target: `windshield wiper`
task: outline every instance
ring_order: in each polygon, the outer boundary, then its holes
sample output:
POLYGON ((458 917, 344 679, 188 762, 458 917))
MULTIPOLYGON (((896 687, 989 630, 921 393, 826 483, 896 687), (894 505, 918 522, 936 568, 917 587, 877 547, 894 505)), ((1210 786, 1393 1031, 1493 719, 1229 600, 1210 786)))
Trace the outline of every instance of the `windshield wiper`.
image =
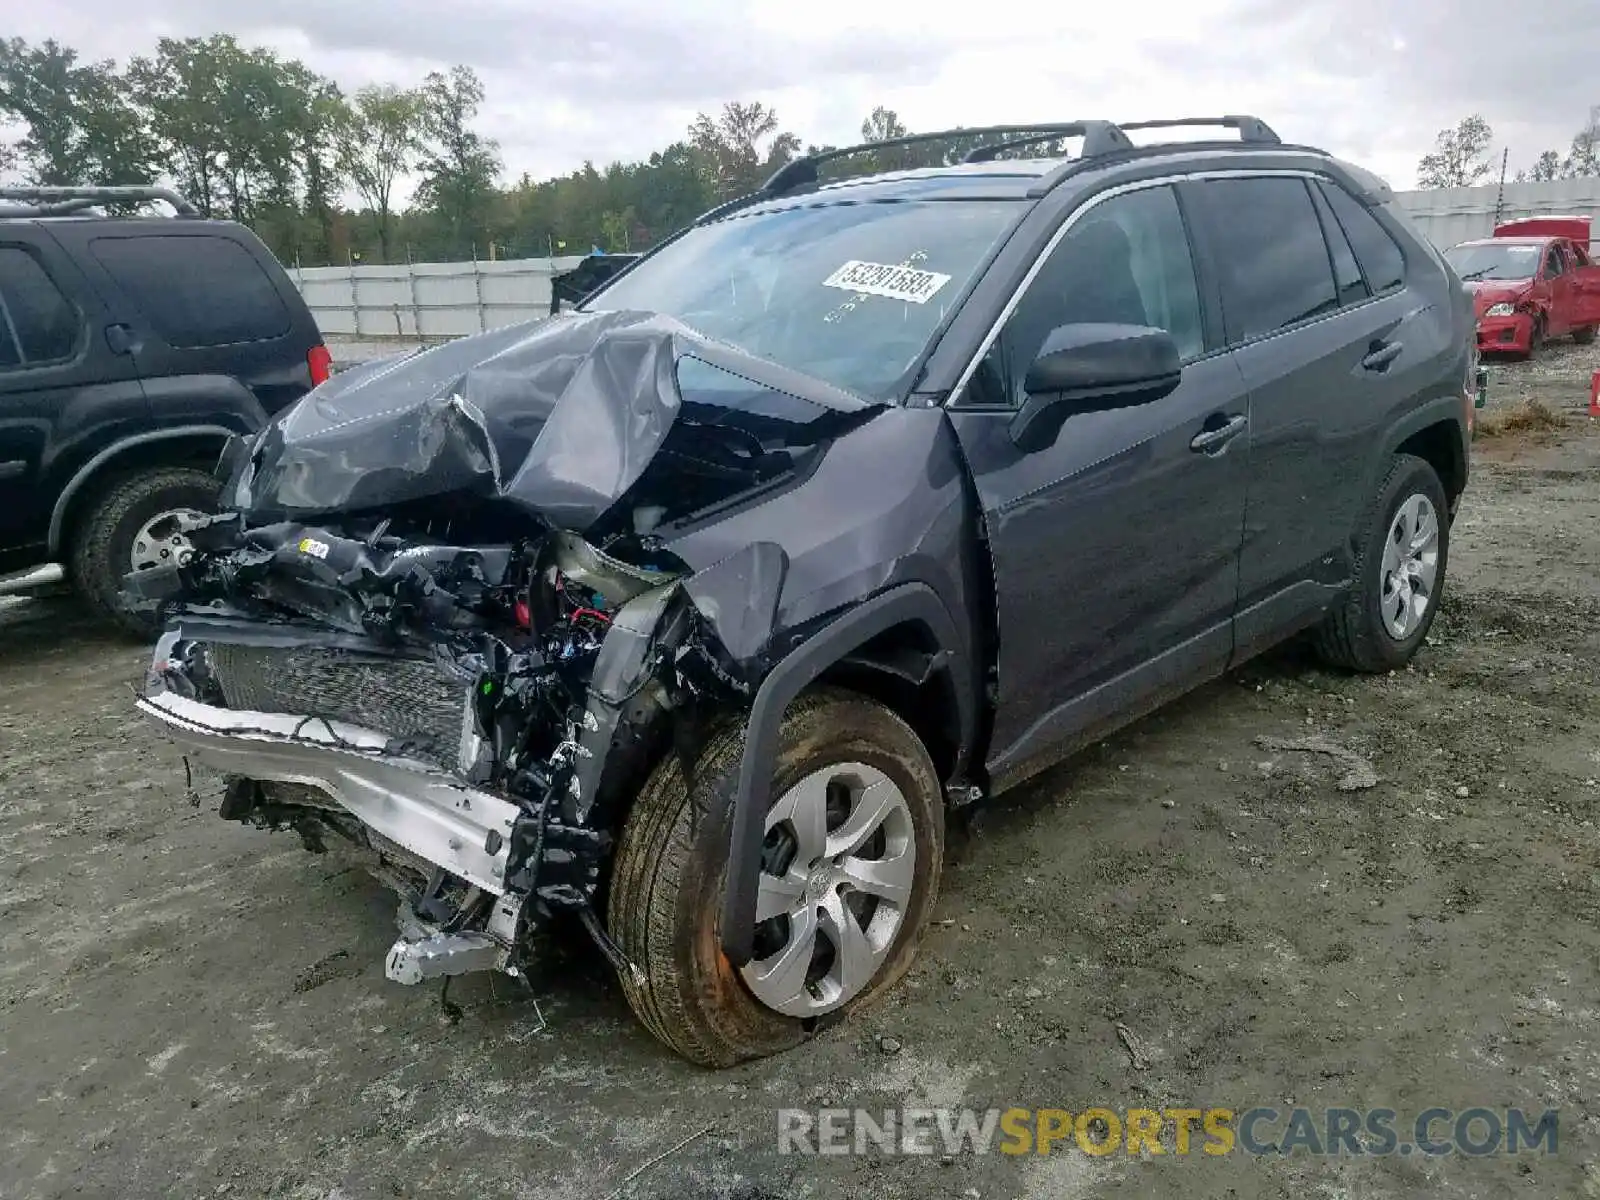
POLYGON ((1462 281, 1466 281, 1482 279, 1491 271, 1498 269, 1494 266, 1490 266, 1462 274, 1458 276, 1462 281))

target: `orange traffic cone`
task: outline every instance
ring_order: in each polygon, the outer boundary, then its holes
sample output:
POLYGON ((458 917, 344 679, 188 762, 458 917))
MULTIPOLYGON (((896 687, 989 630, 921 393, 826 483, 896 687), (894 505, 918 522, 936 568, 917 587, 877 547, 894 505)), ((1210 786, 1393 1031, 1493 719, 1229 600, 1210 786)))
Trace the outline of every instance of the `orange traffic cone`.
POLYGON ((1591 390, 1588 411, 1591 418, 1600 418, 1600 370, 1595 370, 1591 382, 1591 390))

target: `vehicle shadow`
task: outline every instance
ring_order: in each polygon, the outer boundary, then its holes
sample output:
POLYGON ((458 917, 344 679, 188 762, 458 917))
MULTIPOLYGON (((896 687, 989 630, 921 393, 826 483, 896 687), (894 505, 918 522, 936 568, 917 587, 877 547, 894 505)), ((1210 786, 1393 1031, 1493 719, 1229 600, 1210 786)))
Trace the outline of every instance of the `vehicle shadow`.
POLYGON ((11 669, 28 667, 69 651, 74 655, 101 652, 112 653, 138 651, 143 644, 137 639, 121 632, 70 593, 27 598, 0 597, 0 665, 11 669))

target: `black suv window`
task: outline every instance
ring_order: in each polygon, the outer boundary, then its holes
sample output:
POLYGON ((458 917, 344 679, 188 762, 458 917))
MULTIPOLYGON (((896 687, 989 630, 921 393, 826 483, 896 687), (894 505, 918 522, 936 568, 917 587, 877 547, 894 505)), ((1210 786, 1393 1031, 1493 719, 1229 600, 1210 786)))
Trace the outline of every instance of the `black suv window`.
POLYGON ((271 279, 247 249, 231 239, 206 235, 177 234, 95 239, 92 252, 169 345, 180 348, 198 348, 272 339, 289 332, 291 317, 271 279))
POLYGON ((0 246, 0 370, 70 358, 77 346, 81 322, 75 309, 34 257, 21 248, 0 246))
POLYGON ((1049 333, 1062 325, 1083 323, 1116 323, 1158 327, 1171 333, 1185 362, 1198 358, 1206 349, 1198 290, 1188 239, 1174 192, 1166 185, 1135 191, 1097 204, 1081 214, 1043 264, 975 378, 969 402, 987 404, 1020 404, 1022 380, 1049 333))
POLYGON ((1332 259, 1340 305, 1356 303, 1368 297, 1369 293, 1359 264, 1344 231, 1338 223, 1320 189, 1313 188, 1312 192, 1332 259))
POLYGON ((1404 260, 1400 248, 1369 210, 1340 186, 1324 181, 1320 188, 1348 238, 1374 296, 1402 286, 1404 280, 1404 260))
POLYGON ((1339 303, 1328 249, 1305 181, 1288 176, 1211 180, 1198 186, 1197 193, 1206 212, 1222 286, 1224 312, 1232 343, 1268 334, 1336 309, 1339 303))

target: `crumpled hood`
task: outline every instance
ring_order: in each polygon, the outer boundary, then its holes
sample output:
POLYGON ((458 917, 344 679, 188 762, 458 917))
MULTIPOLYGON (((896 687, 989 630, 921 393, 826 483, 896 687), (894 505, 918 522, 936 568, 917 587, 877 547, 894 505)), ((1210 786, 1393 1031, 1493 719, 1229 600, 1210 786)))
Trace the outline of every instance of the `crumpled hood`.
POLYGON ((639 480, 685 406, 677 378, 677 362, 686 355, 798 400, 813 412, 858 412, 872 405, 848 392, 703 337, 669 317, 637 312, 566 314, 463 338, 426 351, 372 362, 338 374, 294 405, 258 435, 230 482, 229 503, 256 520, 298 519, 381 508, 456 492, 503 499, 562 528, 583 532, 639 480))
POLYGON ((1484 280, 1480 281, 1465 281, 1464 285, 1473 300, 1475 315, 1481 318, 1492 305, 1499 303, 1515 303, 1521 300, 1530 289, 1531 281, 1484 280))

